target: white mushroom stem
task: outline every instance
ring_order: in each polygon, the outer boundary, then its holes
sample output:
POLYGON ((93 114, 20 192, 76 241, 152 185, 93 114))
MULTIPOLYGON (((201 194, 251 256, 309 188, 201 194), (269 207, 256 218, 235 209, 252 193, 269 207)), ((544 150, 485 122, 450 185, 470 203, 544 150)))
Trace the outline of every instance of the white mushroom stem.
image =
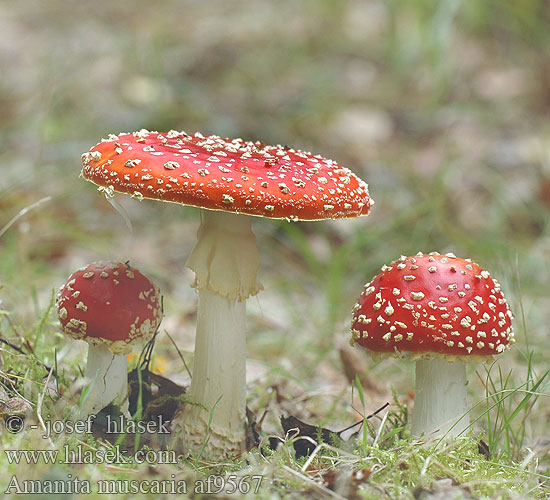
POLYGON ((411 432, 413 436, 439 437, 446 434, 451 437, 456 436, 466 429, 469 425, 469 417, 466 404, 467 386, 465 363, 461 361, 450 362, 440 358, 416 361, 416 381, 415 398, 412 419, 411 432))
POLYGON ((115 354, 110 351, 106 344, 101 344, 97 345, 89 344, 87 362, 85 375, 90 384, 90 389, 84 402, 83 409, 87 415, 96 414, 104 408, 112 404, 119 406, 123 414, 128 412, 127 354, 115 354))
POLYGON ((198 240, 186 265, 196 272, 195 286, 199 289, 199 299, 193 376, 189 394, 189 401, 175 418, 172 427, 174 432, 181 435, 183 451, 211 459, 222 459, 244 452, 246 444, 246 381, 245 376, 246 348, 245 299, 261 290, 257 275, 259 261, 254 234, 252 233, 250 216, 203 210, 201 214, 201 225, 198 232, 198 240))
POLYGON ((246 382, 245 375, 246 348, 245 323, 245 302, 234 302, 205 289, 199 291, 199 306, 192 382, 189 395, 192 402, 197 404, 187 404, 183 426, 184 445, 195 454, 199 452, 203 444, 206 443, 203 454, 209 457, 223 457, 244 451, 245 437, 246 382))

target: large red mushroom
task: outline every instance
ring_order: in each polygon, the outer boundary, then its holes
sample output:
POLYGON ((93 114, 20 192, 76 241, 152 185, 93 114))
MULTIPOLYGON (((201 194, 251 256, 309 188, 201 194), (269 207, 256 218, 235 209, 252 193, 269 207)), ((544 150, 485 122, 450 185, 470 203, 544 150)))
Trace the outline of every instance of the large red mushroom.
POLYGON ((458 435, 468 427, 469 423, 466 401, 466 379, 465 362, 474 360, 479 362, 491 360, 493 356, 506 350, 514 341, 511 323, 512 313, 497 281, 472 260, 458 258, 452 254, 441 255, 435 252, 407 257, 403 256, 382 269, 365 287, 354 309, 352 325, 352 343, 363 347, 376 358, 408 354, 416 363, 416 389, 411 431, 413 435, 419 436, 425 433, 458 435))
POLYGON ((345 218, 367 215, 372 204, 367 185, 347 169, 328 159, 284 146, 271 146, 263 143, 173 131, 164 133, 141 131, 110 136, 83 155, 83 177, 98 185, 110 197, 115 191, 129 194, 138 199, 148 198, 201 207, 201 223, 196 244, 186 264, 196 273, 194 285, 199 291, 198 317, 193 375, 189 396, 195 404, 187 404, 173 422, 173 431, 182 435, 182 449, 194 453, 202 449, 204 457, 221 458, 244 452, 246 441, 245 412, 246 400, 245 369, 246 353, 245 300, 262 289, 257 277, 259 258, 249 215, 294 221, 345 218))
POLYGON ((111 404, 119 406, 125 412, 128 406, 127 371, 127 355, 136 344, 150 340, 160 324, 162 317, 162 308, 159 288, 139 271, 128 264, 105 261, 98 261, 79 269, 70 275, 66 282, 59 290, 56 303, 58 316, 64 333, 75 339, 84 340, 89 344, 85 375, 92 385, 83 406, 87 414, 94 414, 111 404))

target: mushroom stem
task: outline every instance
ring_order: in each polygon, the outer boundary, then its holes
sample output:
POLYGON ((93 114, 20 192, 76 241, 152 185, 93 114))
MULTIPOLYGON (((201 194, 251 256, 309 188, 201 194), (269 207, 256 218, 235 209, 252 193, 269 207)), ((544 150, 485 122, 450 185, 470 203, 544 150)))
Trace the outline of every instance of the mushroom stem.
POLYGON ((450 362, 440 358, 421 360, 416 361, 416 385, 414 406, 412 417, 411 434, 415 436, 428 435, 432 437, 439 437, 445 435, 453 437, 458 435, 469 426, 469 417, 466 404, 467 386, 465 363, 461 361, 450 362))
POLYGON ((205 289, 199 291, 199 303, 192 382, 189 394, 192 404, 186 405, 183 433, 183 441, 189 452, 198 453, 205 442, 204 455, 210 457, 224 457, 244 451, 245 445, 245 426, 246 384, 245 371, 246 353, 245 302, 234 302, 205 289))
POLYGON ((111 404, 118 405, 122 413, 128 413, 127 354, 113 354, 105 344, 89 344, 87 362, 85 374, 86 378, 90 381, 91 388, 85 400, 83 409, 89 414, 95 414, 111 404))
POLYGON ((190 400, 176 416, 173 423, 173 432, 181 434, 183 451, 214 459, 221 459, 244 452, 246 444, 246 381, 245 374, 246 352, 245 302, 248 296, 256 294, 261 288, 257 275, 259 259, 254 235, 251 229, 251 218, 247 216, 205 210, 201 211, 201 225, 198 232, 198 240, 186 265, 196 272, 195 285, 199 290, 199 299, 193 376, 189 394, 190 400))

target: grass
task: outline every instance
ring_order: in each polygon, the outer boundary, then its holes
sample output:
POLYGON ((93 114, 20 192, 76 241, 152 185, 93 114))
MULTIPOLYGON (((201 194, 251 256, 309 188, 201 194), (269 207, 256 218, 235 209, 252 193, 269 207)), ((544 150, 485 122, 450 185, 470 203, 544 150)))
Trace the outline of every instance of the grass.
MULTIPOLYGON (((242 485, 253 498, 424 498, 431 494, 480 498, 544 498, 550 495, 548 308, 550 304, 550 153, 547 2, 448 1, 418 0, 407 2, 313 1, 222 5, 216 2, 170 2, 153 6, 139 0, 131 13, 125 5, 100 2, 94 12, 56 0, 43 4, 21 2, 1 5, 0 67, 4 68, 0 93, 0 339, 0 384, 11 397, 27 401, 33 409, 27 423, 39 428, 14 435, 1 429, 0 490, 4 491, 11 478, 66 479, 68 473, 86 480, 171 481, 187 486, 187 495, 218 491, 217 473, 242 485), (87 435, 56 435, 43 440, 43 427, 51 420, 70 420, 80 397, 86 347, 63 338, 53 311, 53 292, 74 269, 98 259, 128 260, 157 282, 163 291, 166 316, 151 359, 163 376, 183 386, 190 382, 185 363, 191 364, 197 301, 184 266, 199 220, 194 209, 116 197, 113 205, 78 177, 80 154, 108 133, 142 128, 179 128, 292 145, 334 158, 367 180, 376 203, 369 217, 361 220, 292 224, 266 220, 253 222, 261 257, 262 294, 248 302, 248 404, 261 422, 262 449, 252 451, 245 460, 217 463, 182 458, 175 463, 9 465, 4 450, 114 450, 114 443, 87 435), (373 363, 361 357, 354 370, 374 383, 368 387, 346 378, 336 347, 347 342, 351 310, 365 282, 398 255, 435 250, 473 258, 500 280, 515 315, 516 346, 487 367, 470 367, 471 433, 452 442, 420 444, 407 438, 414 365, 402 359, 373 363), (280 416, 293 416, 318 428, 343 429, 362 420, 338 440, 313 444, 310 456, 296 456, 296 433, 281 430, 280 416), (274 450, 267 446, 270 437, 279 444, 274 450)), ((169 446, 132 437, 131 452, 169 446)), ((110 493, 101 498, 132 498, 132 493, 110 493)), ((169 498, 168 494, 141 494, 145 498, 169 498)), ((82 493, 72 498, 101 497, 82 493)))
MULTIPOLYGON (((493 452, 493 458, 497 458, 500 454, 519 460, 525 440, 526 427, 530 412, 538 400, 550 396, 545 390, 548 386, 549 369, 537 378, 533 377, 531 371, 531 363, 529 362, 526 382, 517 387, 512 387, 512 369, 505 376, 499 366, 498 371, 498 378, 494 380, 488 368, 485 384, 486 388, 485 410, 484 415, 487 419, 487 436, 489 447, 493 452), (520 416, 520 424, 515 426, 511 423, 520 416)), ((547 404, 541 401, 542 405, 547 404)))

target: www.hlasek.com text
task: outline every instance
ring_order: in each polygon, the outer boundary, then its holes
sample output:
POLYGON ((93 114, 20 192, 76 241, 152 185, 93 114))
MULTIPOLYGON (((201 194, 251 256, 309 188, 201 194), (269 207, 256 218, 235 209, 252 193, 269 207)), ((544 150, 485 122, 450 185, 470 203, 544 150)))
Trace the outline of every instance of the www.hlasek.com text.
POLYGON ((182 456, 177 454, 174 450, 161 450, 141 449, 132 454, 125 449, 115 446, 111 448, 94 449, 82 444, 70 447, 66 443, 61 449, 45 450, 3 450, 9 464, 37 464, 41 463, 48 464, 162 464, 181 464, 182 456))

